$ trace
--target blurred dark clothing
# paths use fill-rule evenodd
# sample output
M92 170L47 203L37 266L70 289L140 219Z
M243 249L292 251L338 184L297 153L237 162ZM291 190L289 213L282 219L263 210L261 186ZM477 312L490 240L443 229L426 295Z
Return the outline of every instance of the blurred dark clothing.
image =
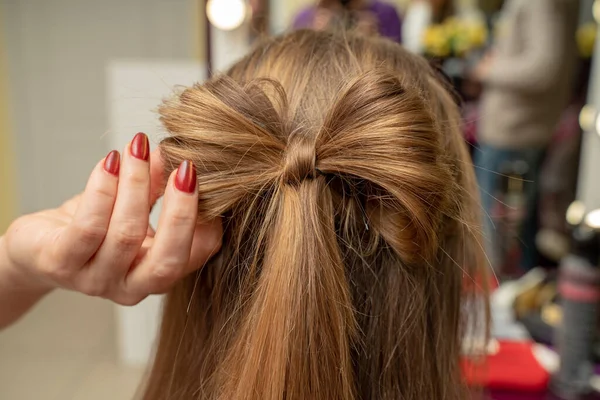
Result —
M519 269L524 272L536 266L537 260L537 252L535 242L535 237L537 229L537 201L539 188L537 183L540 178L540 169L544 156L544 150L534 148L517 150L503 149L483 144L474 150L474 162L476 166L476 174L480 189L482 205L485 211L484 222L484 235L487 255L496 273L500 275L510 270ZM508 238L499 236L507 233L503 231L503 214L497 210L503 207L511 207L503 197L501 181L505 173L504 169L508 163L522 162L528 166L526 173L522 176L524 201L523 207L524 217L518 233L519 251L519 265L505 265L508 259L507 254L515 250L501 244L512 241Z
M507 0L504 7L490 68L483 76L485 86L483 92L478 139L482 151L475 150L475 162L484 211L491 216L500 204L494 197L499 191L498 182L501 172L501 163L526 162L528 172L524 179L525 204L523 222L520 235L521 247L519 264L523 272L537 265L537 251L535 239L538 215L537 208L540 189L540 173L545 152L551 140L557 124L567 103L571 100L571 83L576 60L576 34L579 12L579 0ZM506 263L509 249L503 248L496 228L487 217L483 223L488 241L486 249L492 260L492 264L495 269L511 268Z
M569 205L575 200L579 163L581 140L581 129L579 123L579 114L583 105L574 103L570 105L563 113L558 127L548 148L547 155L543 165L540 180L540 229L551 230L556 235L561 235L568 241L568 228L565 217Z
M540 180L541 193L540 210L540 228L543 232L538 239L541 252L555 260L559 260L562 256L556 249L568 250L569 236L569 228L565 220L565 215L570 204L576 198L577 180L578 176L582 133L579 121L579 115L586 102L591 70L591 59L581 58L576 70L575 81L571 102L563 112L557 128L549 145ZM563 239L564 246L557 245L556 241Z
M495 44L494 57L489 73L485 80L485 88L482 101L482 116L479 135L480 142L501 148L514 149L544 147L549 143L562 112L570 97L571 79L576 58L576 44L575 39L578 20L579 0L507 0L503 13L502 28Z
M377 21L378 29L380 35L396 41L401 42L402 21L396 9L393 5L377 0L372 0L363 11L372 14ZM298 14L294 20L293 26L295 29L308 28L312 28L314 19L317 13L318 6L311 6Z

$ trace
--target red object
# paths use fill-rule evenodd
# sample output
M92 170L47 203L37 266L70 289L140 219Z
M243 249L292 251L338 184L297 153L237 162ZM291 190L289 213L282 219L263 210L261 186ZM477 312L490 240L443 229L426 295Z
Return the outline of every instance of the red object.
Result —
M526 393L544 392L548 386L551 375L539 364L532 351L532 342L520 342L500 341L498 352L487 357L484 363L478 364L464 358L461 364L464 377L469 385L483 387L487 389Z
M175 179L175 185L177 189L183 192L188 193L194 193L197 185L197 174L194 166L192 162L186 160L181 163L177 171Z
M118 151L114 150L113 149L106 157L104 161L104 169L108 172L113 175L118 176L120 167L120 155Z
M136 134L131 143L130 150L132 156L141 160L148 161L150 153L149 143L148 138L145 134L140 132Z
M492 292L498 288L499 284L495 274L490 270L491 272L483 274L478 274L474 276L464 273L463 276L463 290L467 293L485 294L489 291Z
M600 292L599 288L591 284L586 284L577 282L561 281L559 283L559 292L562 298L574 301L588 303L595 303L600 301Z
M462 129L466 141L471 144L476 144L477 142L478 121L480 118L478 104L477 102L470 102L463 105Z

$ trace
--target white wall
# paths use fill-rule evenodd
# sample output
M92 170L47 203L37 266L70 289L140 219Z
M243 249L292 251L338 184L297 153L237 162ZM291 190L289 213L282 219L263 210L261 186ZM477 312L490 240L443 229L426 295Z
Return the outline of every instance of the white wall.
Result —
M1 20L8 53L11 99L11 105L15 113L14 138L16 143L20 212L28 212L59 204L82 188L93 165L108 152L105 71L109 61L115 59L187 59L195 57L197 41L194 37L197 33L193 0L0 0ZM137 133L133 126L130 135Z
M189 86L198 81L205 79L206 66L197 62L171 60L167 61L122 61L118 60L110 63L107 69L107 88L108 96L107 103L110 131L110 142L113 148L124 148L130 139L129 131L139 129L148 133L156 144L162 138L162 130L155 107L164 98L173 94L173 87ZM151 356L160 320L161 298L157 296L151 296L134 307L117 307L117 340L119 357L122 362L129 365L145 365ZM153 227L157 227L160 210L160 202L153 210L150 221Z
M251 48L251 43L249 38L250 30L249 21L246 21L243 25L236 29L231 31L224 31L211 26L211 35L212 65L213 73L224 72L232 65L246 54Z
M24 213L57 205L82 189L93 166L112 148L116 147L120 150L137 131L146 131L152 140L160 130L158 122L148 116L174 84L191 84L190 61L196 59L198 48L197 8L193 0L0 0L1 22L7 49L11 106L14 112L13 136L15 140L19 189L18 194L20 212ZM154 297L136 308L116 312L117 319L105 322L114 327L115 336L120 346L120 359L128 363L144 362L150 351L157 322L158 301ZM110 98L107 71L114 61L125 59L147 64L148 91L139 80L120 81L121 88L112 87ZM161 76L164 72L163 65L173 59L182 62L187 73L184 80L179 81ZM112 113L112 127L108 116L116 103L128 105L135 103L138 114L132 112L130 116ZM205 71L198 65L198 78Z

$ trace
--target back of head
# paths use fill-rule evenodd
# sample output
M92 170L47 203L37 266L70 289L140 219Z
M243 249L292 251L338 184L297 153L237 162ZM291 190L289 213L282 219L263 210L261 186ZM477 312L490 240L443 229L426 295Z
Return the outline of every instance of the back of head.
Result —
M169 135L161 144L168 174L184 159L192 160L198 170L201 218L224 217L224 241L222 251L196 274L183 280L167 297L157 354L144 399L291 399L458 399L464 396L458 365L462 327L461 303L466 293L464 275L473 276L482 264L476 231L477 205L472 169L460 135L457 106L426 62L389 41L321 32L301 31L264 42L226 74L185 90L161 106L161 117Z

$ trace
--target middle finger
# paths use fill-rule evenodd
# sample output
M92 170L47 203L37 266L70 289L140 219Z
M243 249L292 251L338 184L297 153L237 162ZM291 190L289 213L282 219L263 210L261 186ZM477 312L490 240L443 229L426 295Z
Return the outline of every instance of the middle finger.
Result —
M103 292L110 289L106 287L114 284L126 275L140 248L146 236L149 224L150 198L149 143L146 134L138 133L124 152L116 202L106 238L89 267L91 278L102 287L99 291Z

